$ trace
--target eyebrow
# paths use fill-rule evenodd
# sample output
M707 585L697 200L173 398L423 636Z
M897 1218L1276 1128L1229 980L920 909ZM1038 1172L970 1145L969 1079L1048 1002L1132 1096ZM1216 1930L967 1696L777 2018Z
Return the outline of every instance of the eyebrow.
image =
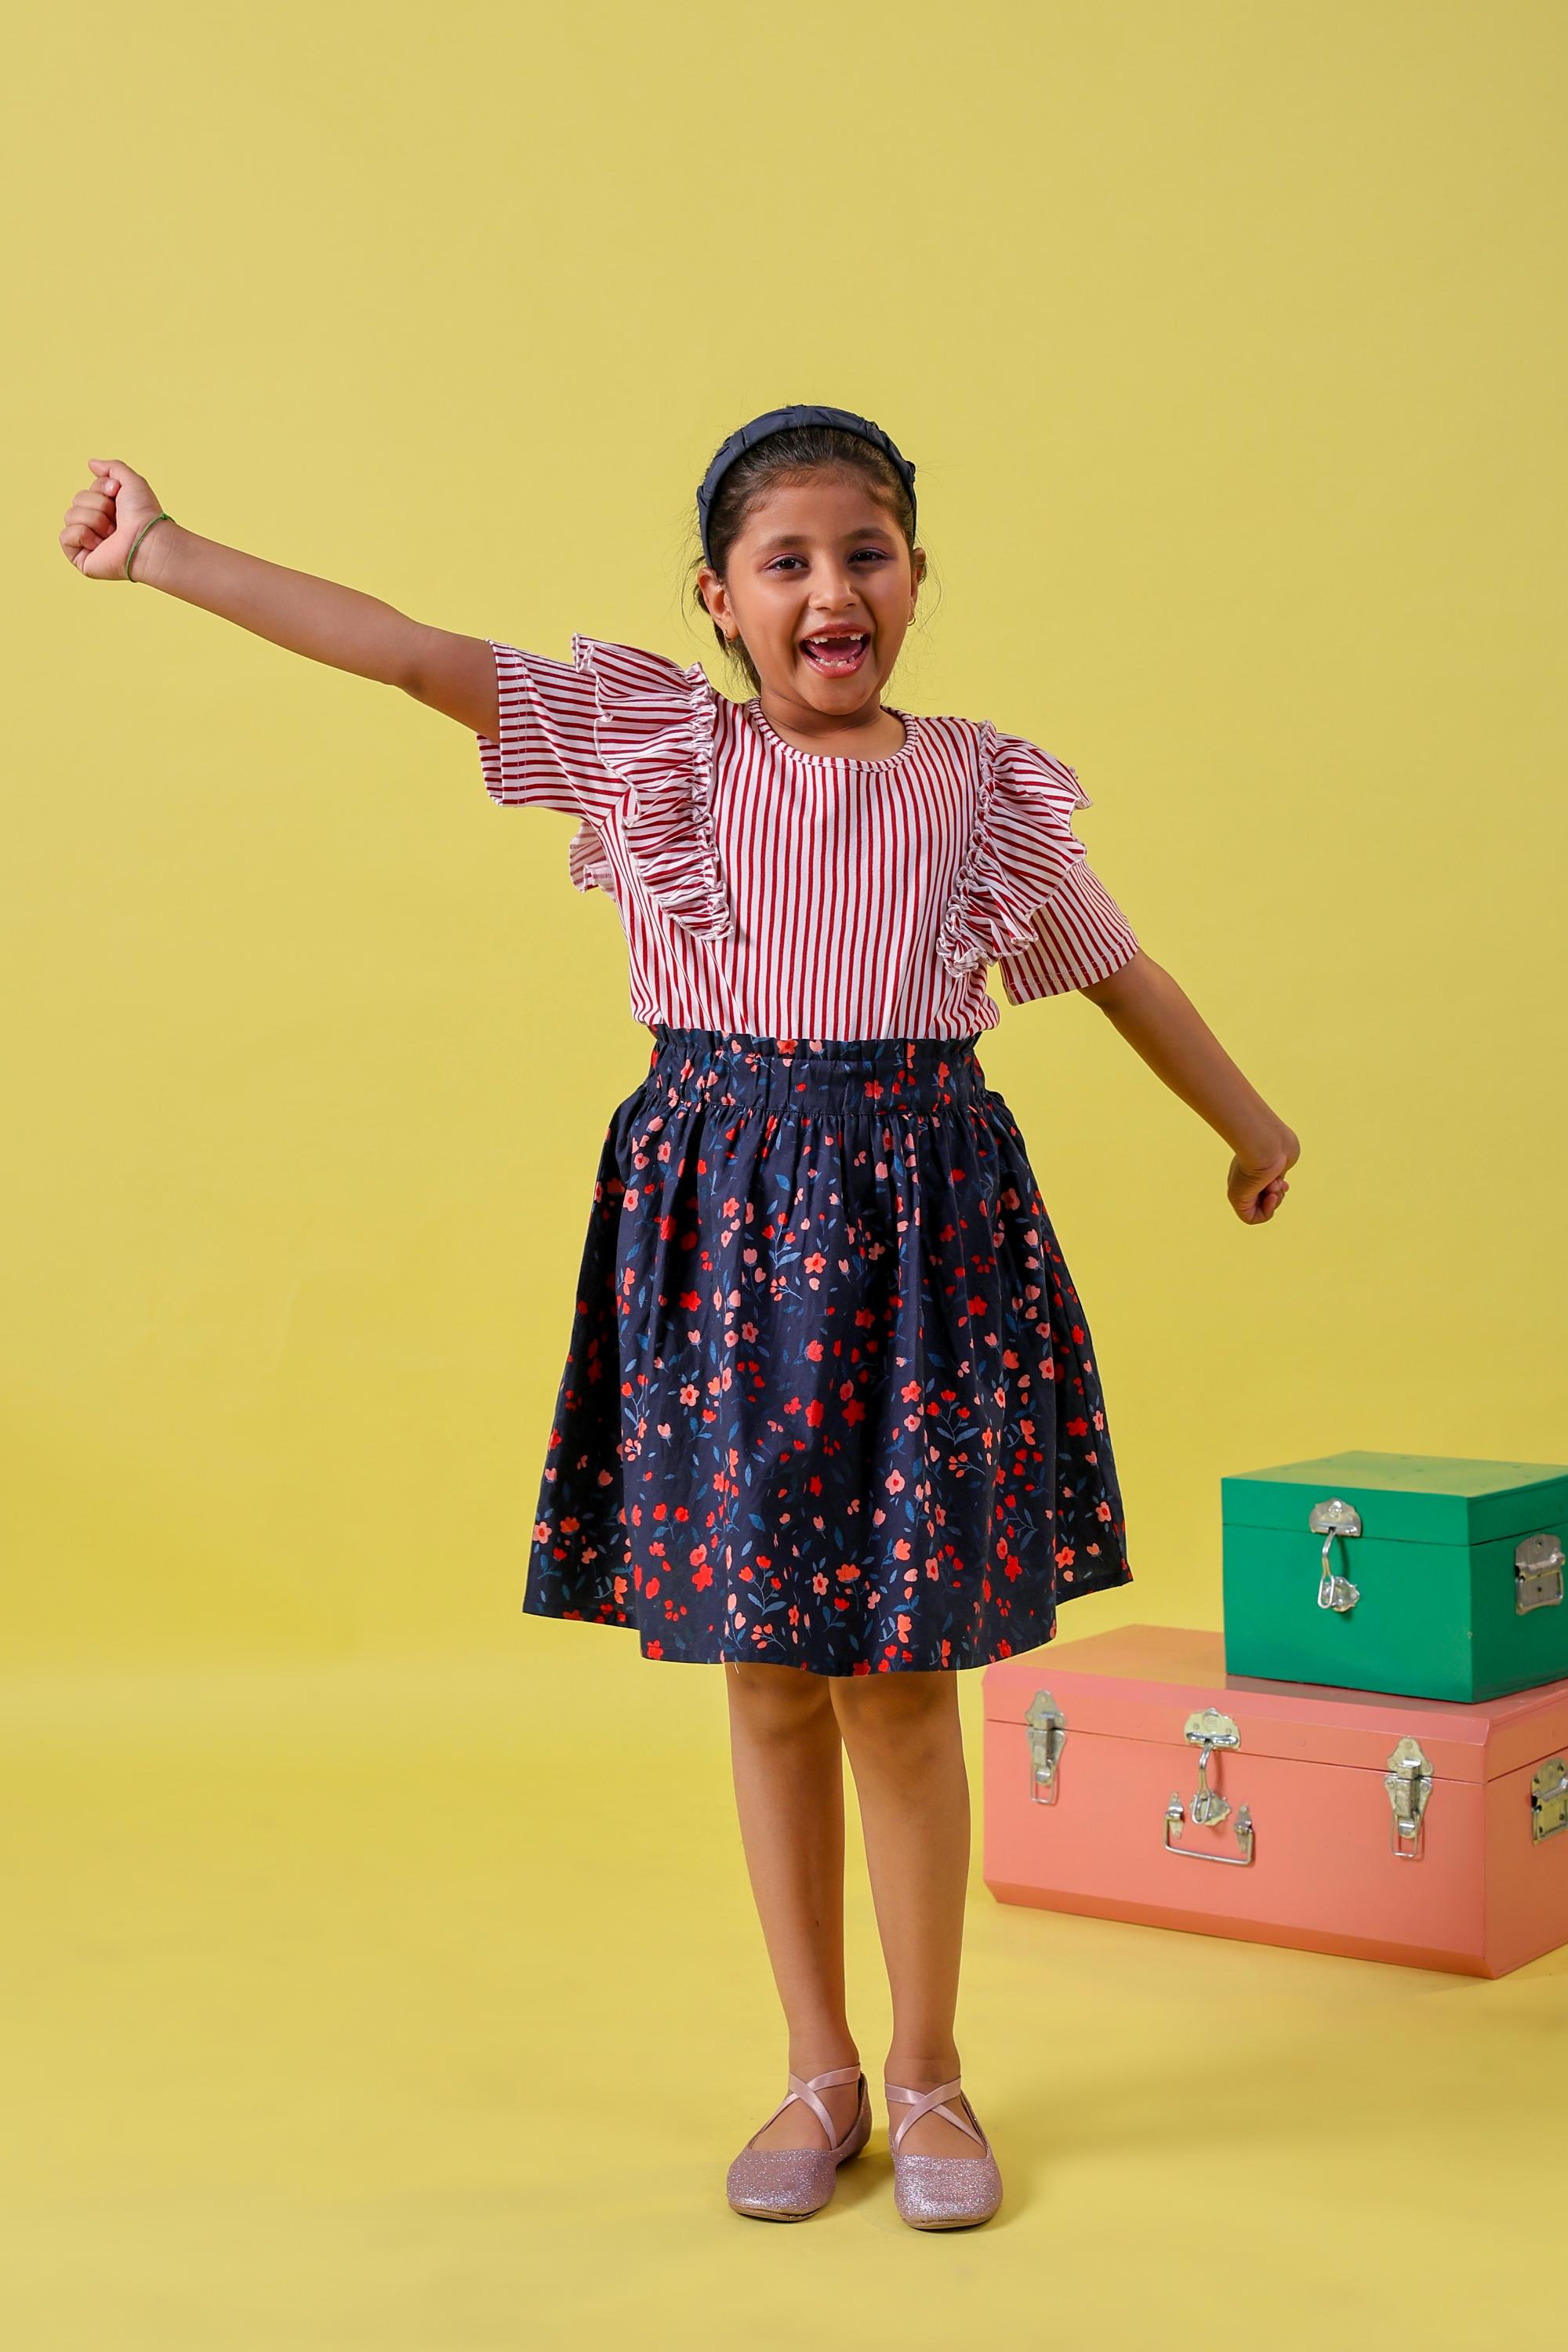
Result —
M756 553L765 553L785 546L799 545L807 536L805 532L785 530L772 534L758 543ZM856 528L845 536L850 540L874 537L890 540L893 534L889 527L879 524L868 524Z

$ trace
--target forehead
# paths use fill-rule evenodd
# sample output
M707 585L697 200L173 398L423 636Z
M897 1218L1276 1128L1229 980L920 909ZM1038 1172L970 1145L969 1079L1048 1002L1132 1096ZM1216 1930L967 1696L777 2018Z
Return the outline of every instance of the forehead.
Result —
M889 509L863 478L847 472L824 470L811 475L786 477L760 492L751 505L737 543L759 552L765 544L812 539L838 541L858 533L876 533L889 539L902 539Z

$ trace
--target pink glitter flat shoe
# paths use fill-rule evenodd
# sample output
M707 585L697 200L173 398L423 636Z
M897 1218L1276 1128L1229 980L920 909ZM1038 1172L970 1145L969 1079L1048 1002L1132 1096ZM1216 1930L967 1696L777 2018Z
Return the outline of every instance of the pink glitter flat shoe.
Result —
M733 2210L755 2218L781 2221L806 2218L824 2208L834 2193L838 2166L860 2152L869 2137L871 2118L868 2084L858 2065L845 2065L804 2079L788 2072L789 2093L757 2131L762 2132L789 2104L797 2099L811 2106L827 2137L826 2148L756 2148L754 2134L730 2165L726 2186L727 2200ZM842 2141L835 2142L833 2120L818 2094L823 2088L858 2081L860 2095L856 2116Z
M990 2143L957 2077L925 2093L885 2082L884 2090L890 2115L894 2102L910 2106L890 2137L896 2208L901 2219L916 2229L968 2227L988 2220L1002 2201L1003 2183ZM900 2153L900 2143L917 2119L933 2109L980 2144L980 2156L942 2157L910 2151ZM962 2101L963 2113L944 2102L954 2093Z

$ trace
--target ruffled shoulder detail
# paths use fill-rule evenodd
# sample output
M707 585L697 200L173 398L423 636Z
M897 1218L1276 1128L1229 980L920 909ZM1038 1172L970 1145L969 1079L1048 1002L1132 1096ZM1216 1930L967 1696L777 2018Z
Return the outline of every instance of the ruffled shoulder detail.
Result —
M1072 769L1022 737L1005 734L987 720L979 727L978 803L973 828L937 933L937 953L955 976L971 972L1034 944L1033 915L1060 888L1086 851L1070 828L1075 810L1094 804Z
M617 894L614 866L603 835L592 820L584 817L568 845L569 877L574 887L584 894L597 888L615 899Z
M627 787L619 815L627 853L651 896L671 920L700 938L728 937L733 924L714 838L710 801L719 697L699 662L683 669L670 658L637 648L574 633L572 639L573 665L592 677L595 694L594 742L602 765ZM591 887L604 887L591 844L584 842L580 861Z

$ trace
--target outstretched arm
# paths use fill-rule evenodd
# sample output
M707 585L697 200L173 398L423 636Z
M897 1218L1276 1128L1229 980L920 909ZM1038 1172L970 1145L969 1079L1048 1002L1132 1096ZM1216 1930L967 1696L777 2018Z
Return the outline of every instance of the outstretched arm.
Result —
M332 582L266 561L197 534L169 516L156 522L137 543L137 534L160 512L160 502L145 479L120 461L88 460L95 480L70 503L59 538L64 552L86 578L123 580L133 546L131 579L200 606L297 654L403 690L451 716L474 731L494 737L498 730L495 658L488 641L426 627L381 600Z
M1246 1078L1170 973L1140 949L1128 963L1104 980L1079 991L1098 1005L1159 1077L1231 1145L1234 1155L1227 1179L1227 1194L1239 1217L1249 1224L1269 1220L1289 1188L1284 1172L1300 1158L1299 1139Z

